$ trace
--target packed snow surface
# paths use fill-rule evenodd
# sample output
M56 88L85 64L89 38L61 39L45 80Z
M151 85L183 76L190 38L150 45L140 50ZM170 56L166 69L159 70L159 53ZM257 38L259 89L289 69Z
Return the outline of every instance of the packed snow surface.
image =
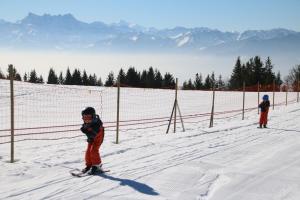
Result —
M236 115L216 118L214 128L208 128L208 120L185 124L187 130L183 133L179 123L175 134L172 126L169 134L165 134L167 126L163 126L150 129L129 130L120 132L120 144L115 144L115 131L106 131L105 140L100 150L104 168L111 171L99 176L89 176L80 178L72 177L69 172L72 168L84 168L84 154L86 146L86 138L78 131L67 133L62 132L55 135L74 134L80 137L55 140L28 140L15 142L15 163L9 163L10 157L10 144L0 144L0 199L109 199L132 200L155 199L164 200L169 199L188 200L192 199L203 200L300 200L300 103L293 102L287 106L281 105L270 110L268 129L257 129L258 114L256 109L246 113L245 120L241 120L241 115ZM4 100L8 95L1 87L0 96L1 108L9 106L9 101ZM135 97L137 93L143 94L143 89L123 89L129 99L131 95ZM183 97L179 102L183 113L188 111L191 101L184 101ZM49 109L51 118L46 120L54 122L59 120L52 112L53 107L44 102L45 109ZM224 102L216 109L225 110L232 110L229 100ZM27 93L25 88L32 91L39 90L40 86L29 86L23 88L23 93ZM0 129L8 128L2 111ZM25 110L23 114L28 118L36 113ZM138 117L147 118L149 113L140 111ZM25 122L30 127L39 120L33 122L29 120ZM170 116L172 105L163 116ZM206 107L209 111L210 93ZM17 95L21 95L22 91L16 89ZM58 107L65 100L61 98ZM116 94L113 88L108 91ZM41 126L45 123L40 118ZM201 95L209 95L205 91ZM65 104L69 104L67 96ZM129 114L123 115L132 118ZM165 91L157 90L163 94ZM103 110L107 111L103 104ZM158 98L156 91L154 95ZM106 117L104 112L102 118Z

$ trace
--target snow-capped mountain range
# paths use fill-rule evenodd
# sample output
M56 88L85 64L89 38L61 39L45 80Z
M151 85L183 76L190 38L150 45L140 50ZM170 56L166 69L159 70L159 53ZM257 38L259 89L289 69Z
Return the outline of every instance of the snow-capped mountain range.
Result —
M34 49L61 50L122 51L140 51L145 52L149 51L186 52L222 54L229 54L236 53L243 54L252 53L256 54L263 53L267 54L274 53L300 53L300 32L280 28L269 30L250 30L243 32L223 32L216 29L212 29L200 27L194 28L177 27L170 29L164 29L148 28L122 21L118 23L107 24L100 22L87 23L77 20L72 14L60 15L53 15L45 14L41 16L30 13L25 18L14 23L0 20L0 48L9 49Z

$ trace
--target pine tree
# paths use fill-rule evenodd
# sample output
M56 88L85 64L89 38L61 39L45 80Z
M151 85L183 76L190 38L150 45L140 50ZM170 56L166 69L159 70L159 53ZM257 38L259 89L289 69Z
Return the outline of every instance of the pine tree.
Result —
M203 88L203 85L202 80L203 82L202 78L202 74L200 72L200 76L197 72L194 83L195 89L199 90Z
M64 84L64 80L62 72L61 71L58 79L58 83L60 84Z
M81 73L79 69L75 69L73 72L72 77L72 84L75 85L82 85L82 80Z
M18 73L16 73L15 78L16 81L22 81L21 75Z
M145 70L144 69L141 75L140 87L145 88L146 88L147 84L147 71Z
M187 80L189 81L184 81L182 89L187 90L194 90L195 88L194 84L193 83L192 79Z
M7 72L7 79L10 79L11 77L11 73L13 77L13 79L14 79L16 72L16 70L13 65L9 64L11 65L8 65Z
M96 84L98 86L103 86L103 83L101 78L100 76Z
M48 76L48 79L47 84L58 84L58 78L53 68L50 68Z
M88 82L89 80L89 85L92 86L96 86L97 82L97 78L95 74L92 76L93 75L89 75Z
M149 88L154 88L155 82L154 84L155 80L155 75L154 71L152 67L150 67L147 74L146 87Z
M107 87L115 85L114 84L114 76L113 72L110 72L105 83L106 88Z
M219 75L218 81L216 87L220 89L223 89L225 86L225 84L223 80L222 79L222 75Z
M188 89L192 90L195 89L195 88L191 79L190 78L187 84Z
M216 81L214 72L213 71L210 79L210 83L211 87L216 87L217 81Z
M118 78L119 78L121 86L123 84L124 85L125 84L126 85L127 84L126 75L123 69L121 68L119 72Z
M184 90L188 90L189 88L188 87L188 83L185 81L184 80L182 89Z
M279 86L284 82L282 81L280 72L278 72L276 77L275 80L275 84Z
M126 75L127 84L130 86L134 87L138 87L140 84L140 74L136 71L134 67L130 67L127 72Z
M212 88L211 85L212 87L211 83L211 79L209 74L208 74L205 80L204 85L204 89L206 89L207 90Z
M82 84L86 86L89 85L88 75L87 74L85 70L83 71L82 80Z
M260 57L259 56L255 56L253 62L254 60L253 73L253 78L254 84L257 84L258 82L263 85L264 83L265 85L264 73L263 64Z
M154 87L155 88L161 88L163 83L163 79L161 74L156 68L155 72Z
M272 70L273 69L273 65L272 65L270 57L267 57L267 59L265 63L265 75L264 73L265 80L265 84L272 84L273 80L275 79L275 75Z
M72 76L69 68L67 68L66 75L64 83L66 85L72 85L73 84L72 81Z
M240 57L238 57L232 73L231 76L230 80L229 81L229 85L231 89L236 89L241 87L243 83L242 66L241 62Z
M13 65L9 65L7 71L8 72L7 79L10 79L10 70L11 70L13 75L13 79L17 81L21 81L22 80L20 75L17 71L15 67Z
M25 73L23 77L24 82L27 82L28 80L28 76L26 72Z
M175 82L173 75L167 72L168 73L165 73L163 81L163 87L168 88L174 88L176 83Z
M38 79L37 74L35 70L33 70L30 72L29 81L31 83L37 83L38 81Z

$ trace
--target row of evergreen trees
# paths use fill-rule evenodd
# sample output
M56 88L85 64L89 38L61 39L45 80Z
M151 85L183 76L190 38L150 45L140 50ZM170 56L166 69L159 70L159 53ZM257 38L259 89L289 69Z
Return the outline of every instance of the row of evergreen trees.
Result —
M273 65L269 56L264 63L258 55L249 59L246 63L242 63L240 57L238 57L230 78L228 82L223 81L221 74L216 81L215 77L214 72L206 77L204 81L203 80L202 75L197 73L194 82L191 78L183 83L183 89L197 89L203 90L211 89L213 86L217 89L242 89L244 81L246 86L253 86L258 84L265 85L269 85L273 84L274 79L275 80L275 84L280 85L283 83L280 72L278 72L276 76L273 70ZM290 74L296 74L297 69L293 69ZM295 77L295 75L289 75L289 77ZM292 79L295 80L295 78Z
M53 68L51 68L48 75L48 79L47 84L57 84L72 85L76 85L95 86L103 86L103 84L101 78L98 79L96 75L96 74L91 75L90 73L89 76L85 70L83 70L82 74L81 71L78 69L73 69L75 70L71 73L70 69L68 68L66 71L65 77L61 71L59 75L58 76Z
M130 67L126 72L121 68L118 74L117 78L115 78L113 72L110 72L106 81L105 86L111 86L116 84L118 78L120 81L121 86L137 87L146 88L174 88L175 86L175 80L172 74L166 72L164 76L163 77L160 71L151 67L147 70L143 70L142 72L137 71L134 67Z
M44 83L44 80L41 74L39 77L35 70L32 70L31 72L27 74L27 73L24 74L23 79L25 82L38 83ZM9 79L9 75L10 67L12 67L13 77L14 77L13 79L17 81L22 81L22 77L21 77L20 73L17 72L16 68L11 65L10 64L7 70L7 75L3 75L5 74L3 73L0 68L0 79Z
M273 65L269 56L264 63L258 55L249 59L246 63L242 63L240 57L238 57L230 78L228 82L223 81L221 74L216 80L214 72L210 75L208 74L204 81L201 73L195 75L195 80L190 79L183 83L183 89L189 89L204 90L211 89L213 86L217 89L242 89L244 81L246 86L253 86L258 84L265 85L269 85L273 84L274 79L277 85L281 85L282 83L280 72L278 72L276 76L273 70Z
M81 72L79 69L75 69L71 74L71 72L69 68L67 69L65 77L64 77L62 71L58 76L55 71L52 67L49 71L48 78L46 83L49 84L55 84L76 85L82 85L99 86L103 86L103 84L100 77L98 80L96 75L87 75L86 71L84 70L81 76ZM44 79L43 79L42 75L38 76L35 70L31 70L30 74L25 72L23 79L22 79L20 74L17 72L16 68L12 66L14 80L19 81L21 81L33 83L44 83ZM10 65L7 70L7 74L5 77L0 68L0 79L9 79L9 71Z
M273 71L273 65L269 56L267 58L263 64L263 62L259 56L255 56L254 58L250 58L246 63L242 63L240 59L240 57L238 57L232 73L229 81L228 85L230 89L236 89L241 88L243 87L243 83L244 81L246 86L252 86L257 84L268 85L272 84L274 80L277 85L281 85L282 83L280 72L278 72L276 76L274 72Z
M183 85L183 89L186 90L208 90L212 88L213 87L220 89L225 89L226 84L225 83L223 80L221 75L220 74L217 80L215 77L215 75L213 71L211 75L209 74L207 75L204 81L201 73L199 75L198 72L195 76L195 80L189 79L189 80L184 82Z
M147 70L143 70L142 72L138 72L134 67L130 67L126 72L122 69L119 71L118 77L115 77L112 71L109 73L104 85L105 86L112 86L116 85L119 76L121 86L137 87L148 88L174 88L175 82L173 75L169 73L166 73L163 78L159 70L155 69L155 70L151 67ZM68 67L64 77L61 71L58 76L52 67L48 74L47 84L54 84L75 85L98 86L103 86L101 78L97 78L96 74L88 75L84 69L82 73L79 69L75 69L72 73ZM25 73L23 77L23 81L27 82L36 83L44 83L44 78L40 75L38 78L36 71L32 70L29 74ZM13 74L14 80L22 81L21 75L17 71L13 66ZM6 76L2 73L0 68L0 79L9 78L9 75ZM7 70L8 74L9 74L9 67Z

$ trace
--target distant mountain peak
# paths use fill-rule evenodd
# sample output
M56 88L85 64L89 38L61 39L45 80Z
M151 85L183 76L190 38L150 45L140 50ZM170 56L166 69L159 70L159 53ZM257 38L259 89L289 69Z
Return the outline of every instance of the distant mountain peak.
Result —
M44 23L52 21L70 22L79 22L72 14L68 13L69 14L59 15L52 15L50 14L38 15L31 12L29 12L27 16L19 22L24 23L37 24Z
M243 32L239 35L238 40L253 39L264 40L276 38L284 37L288 35L292 35L297 34L297 32L290 30L282 28L274 28L276 29L264 30L248 30Z

